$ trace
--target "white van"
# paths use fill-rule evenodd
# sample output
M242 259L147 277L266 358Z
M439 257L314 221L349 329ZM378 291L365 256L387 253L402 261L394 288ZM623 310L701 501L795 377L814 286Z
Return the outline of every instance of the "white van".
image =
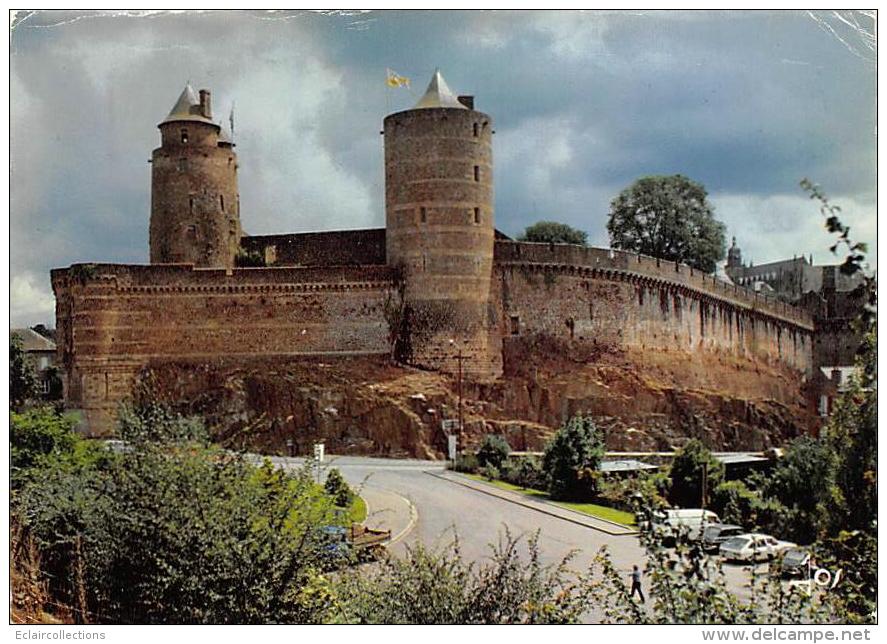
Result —
M668 540L673 540L679 532L686 531L689 540L700 540L706 526L720 522L718 515L712 511L699 509L668 509L656 511L653 516L654 530Z

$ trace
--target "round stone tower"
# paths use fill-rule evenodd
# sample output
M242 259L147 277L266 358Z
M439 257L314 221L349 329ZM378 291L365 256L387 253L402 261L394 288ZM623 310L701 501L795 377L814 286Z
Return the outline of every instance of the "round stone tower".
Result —
M229 268L233 266L242 233L239 215L239 196L237 184L237 160L232 141L212 119L210 91L200 89L199 98L188 84L167 117L158 126L161 133L161 146L153 151L150 235L150 263L192 263L198 267Z
M491 351L489 302L494 242L493 177L492 173L491 117L473 109L473 97L455 97L449 89L439 71L435 72L427 91L414 108L387 116L384 121L386 189L386 244L388 264L403 269L405 307L400 336L406 347L400 354L407 361L418 366L455 372L460 361L464 371L492 375L501 369L501 351Z

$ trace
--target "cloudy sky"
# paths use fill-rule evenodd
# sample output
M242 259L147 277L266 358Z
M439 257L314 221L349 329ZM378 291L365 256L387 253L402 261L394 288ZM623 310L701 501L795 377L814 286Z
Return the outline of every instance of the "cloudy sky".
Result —
M353 14L209 12L185 14L120 15L49 12L19 14L11 35L11 314L13 326L55 322L48 269L82 261L147 263L151 150L159 144L158 122L166 115L186 82L212 90L215 114L225 119L234 103L242 221L249 234L384 226L381 121L386 113L411 107L438 66L455 92L476 95L476 107L494 117L496 227L513 236L538 219L555 219L586 230L593 245L607 245L606 221L611 198L641 175L682 173L705 185L718 216L755 264L812 252L816 263L832 263L820 213L797 185L804 176L816 181L841 207L855 237L875 244L875 58L865 39L834 15L802 12L550 12L434 12L402 11ZM386 89L386 67L412 79L411 89ZM842 17L872 31L868 17L846 13Z

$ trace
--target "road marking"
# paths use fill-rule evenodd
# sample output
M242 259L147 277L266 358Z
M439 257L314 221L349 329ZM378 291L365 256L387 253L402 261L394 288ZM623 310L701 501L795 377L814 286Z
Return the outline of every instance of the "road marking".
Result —
M399 497L408 505L410 512L410 520L405 528L397 535L389 541L389 546L395 544L409 533L416 525L418 518L418 513L414 505L407 498L393 492L391 493Z

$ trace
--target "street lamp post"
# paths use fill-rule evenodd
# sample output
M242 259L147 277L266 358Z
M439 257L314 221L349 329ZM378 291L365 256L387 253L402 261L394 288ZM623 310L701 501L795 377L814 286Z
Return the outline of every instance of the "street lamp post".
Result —
M462 388L462 364L463 356L461 348L456 344L455 340L450 339L450 345L456 348L457 352L458 376L457 384L458 402L458 447L457 452L462 450L463 445L463 433Z

